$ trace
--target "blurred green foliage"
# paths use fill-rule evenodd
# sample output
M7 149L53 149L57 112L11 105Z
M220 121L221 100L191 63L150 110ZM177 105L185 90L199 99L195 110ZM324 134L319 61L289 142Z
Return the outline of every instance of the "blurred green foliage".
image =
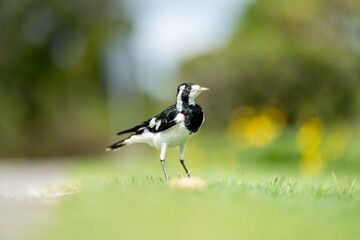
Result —
M217 127L231 127L240 146L244 139L255 145L265 145L275 137L286 124L304 120L316 116L326 125L330 121L358 119L359 115L360 43L360 3L356 0L308 0L297 2L281 0L258 0L250 2L244 14L239 20L236 32L230 42L223 48L194 59L184 64L181 76L182 81L194 81L211 88L211 94L204 94L199 101L206 111L207 124ZM16 1L5 0L0 2L0 98L0 156L14 156L18 157L59 155L79 153L93 153L102 151L108 142L105 71L104 52L111 36L116 35L120 42L132 29L120 1L107 0L83 1L26 0ZM115 104L116 110L126 107L128 111L140 114L135 103L129 100ZM257 114L240 115L243 106L252 107ZM147 109L152 109L155 105L151 101L144 101ZM155 113L149 110L149 115ZM121 115L122 120L127 119Z
M285 111L290 123L300 121L312 116L317 116L327 121L352 120L359 116L360 64L360 2L356 0L310 0L300 1L272 0L262 1L251 1L243 17L239 21L237 32L227 46L223 48L192 60L184 64L181 78L198 82L215 90L207 96L207 111L208 119L216 119L215 124L226 123L229 119L220 116L229 116L234 109L240 106L250 106L260 108L267 106L275 106Z
M0 155L5 156L51 155L90 152L96 152L106 136L105 85L101 59L104 53L104 46L111 34L121 34L126 35L129 25L121 12L120 2L109 0L104 1L96 0L92 1L74 0L68 1L39 0L21 1L3 0L0 4L0 72L1 76L0 87L0 143Z

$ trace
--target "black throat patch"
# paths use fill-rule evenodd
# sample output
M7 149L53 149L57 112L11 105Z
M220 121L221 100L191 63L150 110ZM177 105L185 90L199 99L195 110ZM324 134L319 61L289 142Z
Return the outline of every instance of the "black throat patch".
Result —
M203 112L201 107L197 104L194 105L184 104L184 107L182 111L185 117L185 124L186 128L190 131L190 134L197 132L201 125L202 125L204 117Z

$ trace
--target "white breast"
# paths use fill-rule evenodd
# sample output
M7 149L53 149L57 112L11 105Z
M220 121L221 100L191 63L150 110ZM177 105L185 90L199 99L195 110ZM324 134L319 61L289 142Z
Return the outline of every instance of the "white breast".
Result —
M167 144L167 147L170 148L179 146L184 144L195 134L190 134L190 132L185 126L183 122L182 122L163 132L157 133L154 134L153 142L153 146L160 149L163 144Z

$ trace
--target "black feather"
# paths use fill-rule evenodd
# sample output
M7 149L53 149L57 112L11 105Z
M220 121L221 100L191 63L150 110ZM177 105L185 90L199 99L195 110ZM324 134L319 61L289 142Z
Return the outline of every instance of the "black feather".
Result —
M202 125L204 118L203 112L201 106L197 104L191 105L189 104L185 104L183 109L182 112L184 114L185 118L185 125L188 130L192 133L193 133L197 132L201 125Z
M124 142L126 139L125 139L118 141L111 145L106 148L107 151L115 150L116 149L122 147L126 145Z
M132 128L118 132L117 135L119 135L129 133L134 133L135 135L142 134L146 128L147 129L151 132L155 133L163 131L168 129L177 124L176 123L175 119L176 117L179 112L176 107L175 105L172 105L154 117L145 121L138 125ZM153 120L157 123L159 120L161 125L150 127L149 123L150 125L151 120Z
M160 126L159 124L158 128L155 126L151 128L149 126L149 131L154 133L164 131L172 127L178 123L175 120L176 116L180 113L179 112L175 105L173 105L169 107L156 116L154 117L155 121L156 122L160 121Z
M146 121L145 121L138 125L132 128L118 132L117 135L126 134L124 133L129 133L138 132L138 131L147 127L148 127L149 123L151 119L150 119Z

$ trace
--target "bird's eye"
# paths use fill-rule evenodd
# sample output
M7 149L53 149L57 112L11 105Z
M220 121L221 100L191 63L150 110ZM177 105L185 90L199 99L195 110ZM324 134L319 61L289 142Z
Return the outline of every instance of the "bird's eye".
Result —
M189 85L186 89L187 91L191 91L191 87Z

